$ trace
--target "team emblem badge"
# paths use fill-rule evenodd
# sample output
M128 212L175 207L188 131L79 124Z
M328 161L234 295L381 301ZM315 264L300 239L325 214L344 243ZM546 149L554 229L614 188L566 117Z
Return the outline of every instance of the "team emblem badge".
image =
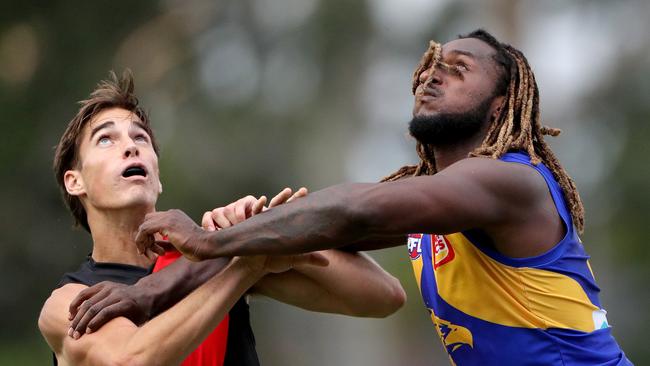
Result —
M449 262L454 259L455 255L453 248L445 236L441 235L432 235L432 247L434 255L434 269L436 269L444 264Z
M424 234L409 234L408 236L407 247L410 259L414 260L418 259L421 255L422 251L421 250L421 242Z

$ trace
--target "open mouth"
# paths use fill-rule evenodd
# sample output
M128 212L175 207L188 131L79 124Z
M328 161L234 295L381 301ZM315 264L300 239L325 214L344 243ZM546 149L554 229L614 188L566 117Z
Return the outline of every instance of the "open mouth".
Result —
M126 178L134 176L139 176L146 177L147 175L146 170L141 166L131 166L124 170L122 174L123 177Z

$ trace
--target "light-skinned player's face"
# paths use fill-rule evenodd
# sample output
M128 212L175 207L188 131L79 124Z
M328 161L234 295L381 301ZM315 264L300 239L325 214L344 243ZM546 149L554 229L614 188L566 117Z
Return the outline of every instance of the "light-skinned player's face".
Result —
M66 172L64 176L67 191L71 194L79 197L87 210L107 210L134 209L152 211L162 188L159 178L158 160L149 135L144 128L138 116L127 110L120 108L110 108L100 112L85 126L81 134L78 154L80 161L76 168Z

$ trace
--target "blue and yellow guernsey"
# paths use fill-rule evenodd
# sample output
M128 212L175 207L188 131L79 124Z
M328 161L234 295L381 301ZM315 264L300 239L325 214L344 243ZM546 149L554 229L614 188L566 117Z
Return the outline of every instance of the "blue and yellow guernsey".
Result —
M565 237L549 251L539 256L527 258L508 258L495 251L486 236L476 229L447 235L423 234L409 234L408 247L418 285L435 327L454 365L545 365L631 365L611 334L605 311L599 302L599 292L583 246L575 230L560 187L547 167L542 164L532 165L527 154L517 152L505 154L500 160L532 166L544 177L559 213L567 229Z

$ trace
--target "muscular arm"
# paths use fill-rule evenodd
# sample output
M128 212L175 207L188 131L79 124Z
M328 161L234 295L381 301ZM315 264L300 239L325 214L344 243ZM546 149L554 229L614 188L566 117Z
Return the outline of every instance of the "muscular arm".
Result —
M70 304L69 311L73 319L70 326L73 332L83 335L87 330L94 331L100 328L108 321L119 316L124 316L137 325L141 324L172 306L224 268L229 263L229 258L219 258L202 262L192 262L184 258L180 258L160 271L143 278L132 286L127 286L105 282L95 285L80 292Z
M265 212L237 225L220 231L207 233L180 223L178 212L158 213L148 216L138 236L138 244L145 248L152 233L167 229L170 235L170 241L193 260L236 255L249 255L261 253L282 254L305 252L339 247L344 243L351 243L389 236L404 235L413 232L432 232L443 234L474 228L490 230L510 225L530 217L529 212L542 195L548 195L548 190L539 175L529 168L486 158L470 158L462 160L433 176L409 178L394 182L374 184L345 184L331 187L311 194L304 198Z
M406 295L399 281L384 270L366 254L360 253L349 253L337 250L328 250L320 252L329 260L329 267L318 267L302 265L295 266L293 270L278 274L270 274L261 279L252 289L254 293L258 293L307 310L342 314L354 316L373 317L385 317L397 311L406 302Z
M177 304L139 328L126 318L117 318L112 320L99 330L76 340L66 335L69 324L66 316L68 304L84 286L75 284L67 285L53 292L52 296L46 301L39 319L39 328L59 359L63 364L84 365L114 365L127 364L132 365L177 364L199 344L218 323L241 295L262 276L263 272L246 265L239 261L234 261L221 274L214 276L207 282Z
M212 260L201 262L192 262L182 257L161 270L143 278L134 285L150 289L156 295L153 299L151 316L154 316L167 309L176 303L222 270L228 265L230 258L219 258Z

